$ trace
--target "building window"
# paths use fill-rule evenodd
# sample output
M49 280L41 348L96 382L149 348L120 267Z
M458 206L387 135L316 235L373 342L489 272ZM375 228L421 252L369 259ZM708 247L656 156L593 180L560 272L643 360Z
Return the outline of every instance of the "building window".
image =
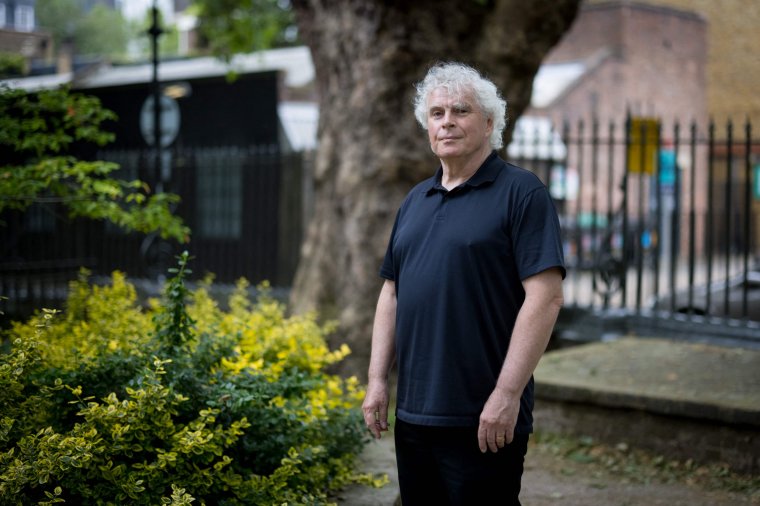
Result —
M244 153L234 148L204 148L196 154L197 170L197 236L206 239L240 239L242 230L242 184Z
M6 27L7 25L7 20L6 7L5 3L1 2L0 3L0 28Z
M24 5L18 5L15 10L15 29L19 31L25 31L30 32L34 30L34 9L32 6Z

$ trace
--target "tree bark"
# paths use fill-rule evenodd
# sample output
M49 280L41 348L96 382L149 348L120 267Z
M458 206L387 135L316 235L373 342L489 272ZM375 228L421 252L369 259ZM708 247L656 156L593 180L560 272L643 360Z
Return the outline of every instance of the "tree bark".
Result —
M314 168L315 210L306 234L291 297L291 309L295 312L317 310L324 317L340 321L334 344L345 341L353 351L342 372L366 376L374 308L382 282L378 274L398 205L415 183L433 174L438 165L427 143L427 136L414 119L412 107L414 84L422 79L428 67L439 61L459 61L474 66L494 82L506 98L511 117L515 118L529 105L533 79L545 54L555 45L574 20L580 0L470 0L394 0L294 0L294 6L301 36L311 48L320 99L319 145Z

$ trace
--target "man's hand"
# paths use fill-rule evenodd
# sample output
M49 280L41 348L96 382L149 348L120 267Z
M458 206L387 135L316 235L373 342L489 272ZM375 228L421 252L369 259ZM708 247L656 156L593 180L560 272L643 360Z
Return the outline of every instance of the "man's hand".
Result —
M387 420L389 400L387 381L374 380L370 380L362 407L365 423L368 429L375 439L381 438L381 432L388 431L388 424Z
M563 302L562 289L562 269L554 267L524 279L525 299L517 317L511 336L508 352L494 390L487 401L481 413L478 434L479 447L482 452L490 451L496 452L512 441L520 407L520 397L539 361L549 341L554 324Z
M497 388L492 392L481 413L478 431L478 442L480 450L484 453L488 450L495 453L513 440L515 428L520 406L520 397L512 398Z

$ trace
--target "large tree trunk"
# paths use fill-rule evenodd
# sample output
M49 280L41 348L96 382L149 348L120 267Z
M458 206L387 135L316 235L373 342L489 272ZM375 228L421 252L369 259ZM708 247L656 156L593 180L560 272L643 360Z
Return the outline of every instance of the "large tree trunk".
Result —
M315 210L305 240L291 298L291 307L296 313L316 308L325 318L337 318L341 325L335 341L348 343L354 353L344 366L344 373L366 375L374 310L381 283L378 273L396 211L402 199L414 183L431 175L437 167L425 134L415 120L412 112L413 84L422 79L427 68L436 61L459 61L473 65L495 82L507 99L511 118L517 117L529 103L532 81L543 57L570 26L581 0L416 0L410 1L330 0L295 0L294 5L301 35L311 48L320 98L319 146L315 166Z

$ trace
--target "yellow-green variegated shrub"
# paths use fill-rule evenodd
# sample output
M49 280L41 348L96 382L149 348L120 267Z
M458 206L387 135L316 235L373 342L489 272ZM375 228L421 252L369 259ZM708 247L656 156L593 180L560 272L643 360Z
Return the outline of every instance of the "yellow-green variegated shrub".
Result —
M331 493L354 481L379 486L383 481L356 472L355 459L366 439L358 408L363 392L355 378L344 379L326 372L327 367L344 358L349 349L329 350L325 338L333 327L319 324L315 314L287 317L283 305L265 294L256 301L249 301L247 286L243 281L229 300L229 311L221 311L203 286L190 294L184 284L187 260L185 253L167 286L164 299L143 310L137 303L134 289L121 274L114 274L108 286L90 286L84 278L73 284L65 311L58 316L46 311L25 323L14 325L6 337L12 346L0 358L0 504L204 504L213 505L328 504Z

